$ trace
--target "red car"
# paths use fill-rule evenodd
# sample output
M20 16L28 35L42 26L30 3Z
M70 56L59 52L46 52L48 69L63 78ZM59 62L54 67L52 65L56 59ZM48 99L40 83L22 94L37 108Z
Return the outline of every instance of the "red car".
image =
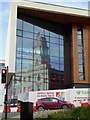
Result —
M65 109L72 108L72 104L70 102L62 100L58 98L54 98L53 96L53 98L51 97L49 98L48 96L47 98L43 98L39 99L38 100L36 103L36 107L38 111L49 110L47 109L51 110L60 109Z

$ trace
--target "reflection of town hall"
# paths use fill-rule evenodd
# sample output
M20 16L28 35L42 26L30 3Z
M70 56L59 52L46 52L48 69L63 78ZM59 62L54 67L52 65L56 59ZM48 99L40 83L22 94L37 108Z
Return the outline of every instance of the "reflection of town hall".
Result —
M58 78L60 81L60 75L63 76L63 72L55 69L56 68L51 68L50 62L49 49L47 45L47 42L45 37L42 37L38 34L36 41L36 44L34 49L33 64L32 68L30 69L26 68L22 69L22 80L20 80L20 76L21 72L20 70L17 70L15 80L16 78L16 83L14 83L14 87L11 88L14 89L14 94L21 92L28 92L34 90L34 91L38 90L42 90L55 89L60 88L60 87L57 81L58 81ZM56 77L59 76L59 78ZM11 93L10 90L9 93ZM13 91L12 92L13 94Z
M46 37L40 37L40 35L38 35L37 38L36 45L34 49L34 55L33 64L32 68L27 70L28 69L24 69L23 71L22 78L23 76L23 81L24 83L22 88L25 89L26 92L28 87L28 90L34 90L32 89L37 90L41 90L45 89L44 90L48 89L48 71L47 66L49 63L49 58L48 51L47 42L45 38ZM17 77L18 75L20 73L17 73ZM26 82L30 81L29 82L29 83Z

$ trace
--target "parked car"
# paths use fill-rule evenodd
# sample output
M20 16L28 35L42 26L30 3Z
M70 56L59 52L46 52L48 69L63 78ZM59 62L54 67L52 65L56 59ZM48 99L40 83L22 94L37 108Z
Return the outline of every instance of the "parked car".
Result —
M58 98L52 97L46 97L48 98L44 98L38 99L36 103L36 107L38 111L49 110L61 109L65 109L72 108L72 104L70 102L62 100Z

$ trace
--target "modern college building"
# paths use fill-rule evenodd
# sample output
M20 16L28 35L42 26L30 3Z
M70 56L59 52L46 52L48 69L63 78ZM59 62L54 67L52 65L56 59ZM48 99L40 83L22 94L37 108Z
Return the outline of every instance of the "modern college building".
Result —
M72 88L74 87L79 88L89 88L90 86L90 31L90 20L89 11L84 9L80 9L69 7L55 5L29 1L24 1L19 0L19 2L11 2L10 17L9 22L7 42L6 60L6 64L9 68L9 94L11 94L16 95L17 93L30 91L41 90Z

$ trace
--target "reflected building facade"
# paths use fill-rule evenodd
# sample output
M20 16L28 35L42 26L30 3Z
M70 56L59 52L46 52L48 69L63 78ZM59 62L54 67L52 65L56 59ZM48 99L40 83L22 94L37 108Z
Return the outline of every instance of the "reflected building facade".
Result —
M44 90L61 88L60 86L60 82L56 82L61 80L60 77L60 75L64 77L64 38L63 36L50 31L40 27L36 25L34 25L21 19L17 19L17 38L16 45L17 43L16 50L16 70L15 77L16 81L17 81L15 86L19 86L20 90L19 89L18 90L26 91L31 90ZM58 78L54 78L54 82L53 80L54 74L55 74L57 73ZM57 83L58 84L56 85L52 85L53 82L53 84ZM18 82L20 79L21 83ZM23 34L20 34L21 33Z
M8 55L6 64L8 65L10 69L10 73L14 73L9 83L9 94L13 94L16 97L17 93L24 92L41 90L45 90L62 89L76 87L78 88L83 87L88 87L89 83L88 81L90 77L89 76L89 71L90 67L88 67L88 65L89 57L84 57L89 54L87 48L84 47L89 44L88 37L89 26L89 22L88 22L90 18L84 15L86 15L87 11L81 10L77 10L77 12L71 14L66 12L67 10L71 11L75 11L77 9L72 8L66 8L61 6L57 6L40 3L32 2L26 2L24 1L21 3L12 4L11 11L11 16L9 26L12 30L12 23L14 32L13 31L12 36L9 32L10 36L10 37L9 41L10 45L9 47L15 52L11 53L12 58L11 56L12 62L10 59L10 54ZM15 9L15 15L13 18L12 16L14 12ZM47 6L51 8L51 10L48 10ZM35 7L36 3L37 5L37 10ZM62 13L59 9L63 9ZM84 12L86 12L83 16L82 13ZM81 18L82 16L82 21L80 20ZM81 15L79 14L81 11ZM54 11L53 9L54 6ZM58 12L57 10L58 7ZM14 25L13 23L14 20Z

